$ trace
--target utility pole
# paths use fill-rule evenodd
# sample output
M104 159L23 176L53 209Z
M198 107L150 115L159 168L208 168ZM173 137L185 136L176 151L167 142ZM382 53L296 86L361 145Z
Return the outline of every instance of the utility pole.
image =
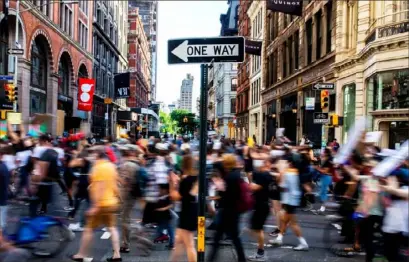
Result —
M15 46L18 48L20 48L19 41L19 21L20 5L20 1L18 0L16 2L16 13L15 32ZM18 90L18 57L16 54L15 58L14 69L14 85ZM17 100L16 98L13 102L13 111L17 113L18 97L17 95ZM5 0L7 1L9 0Z
M9 5L9 0L4 0L3 3L3 8L4 18L3 18L6 30L5 35L5 36L7 43L7 51L9 47L8 46L9 33L8 24ZM7 75L8 73L8 59L9 55L7 53L7 58L5 62L5 70L4 74Z

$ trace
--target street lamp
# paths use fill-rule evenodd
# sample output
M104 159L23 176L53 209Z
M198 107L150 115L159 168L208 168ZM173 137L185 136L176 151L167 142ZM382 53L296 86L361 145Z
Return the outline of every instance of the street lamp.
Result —
M53 1L47 2L41 5L30 7L26 9L22 10L20 10L20 0L17 0L16 5L16 12L15 33L15 45L17 48L21 48L21 46L19 43L19 17L20 13L36 8L53 3L58 3L63 2L66 4L78 4L79 2L78 0L74 1ZM17 87L18 69L18 58L19 57L15 56L14 75L14 86ZM17 100L13 102L13 111L17 111Z

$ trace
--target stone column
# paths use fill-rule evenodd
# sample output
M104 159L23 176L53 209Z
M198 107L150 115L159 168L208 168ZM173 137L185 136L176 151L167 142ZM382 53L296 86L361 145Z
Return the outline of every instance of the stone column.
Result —
M321 55L320 57L324 56L327 52L327 38L328 28L332 25L327 24L327 19L328 13L327 15L327 10L326 6L323 6L321 10L322 10L322 31L322 41L321 45L322 45L321 51Z
M298 122L299 126L297 126L297 133L296 141L298 141L301 139L304 132L303 127L303 116L301 110L302 106L304 106L304 92L302 91L298 91L297 98L297 117L296 121Z
M70 86L70 93L69 91L71 98L72 96L73 102L73 117L74 117L78 115L78 98L77 100L78 92L78 87L77 82L74 81Z
M371 5L370 5L369 1L358 1L354 4L358 5L357 9L358 11L358 22L357 20L358 25L357 36L356 35L357 43L357 51L362 50L365 46L365 39L367 36L367 31L369 30L370 24L370 9Z
M23 122L28 122L30 115L30 86L31 68L31 64L29 60L23 59L19 59L19 63L18 86L19 111L21 112ZM28 131L28 126L26 126L26 130Z
M281 98L277 98L276 107L276 113L277 111L276 118L276 122L279 128L280 126L281 128L280 114L281 116Z
M49 75L47 84L47 104L46 109L47 107L46 113L52 115L51 127L50 125L49 127L49 131L52 135L56 135L56 131L57 117L56 117L58 98L58 74L57 74L53 72Z

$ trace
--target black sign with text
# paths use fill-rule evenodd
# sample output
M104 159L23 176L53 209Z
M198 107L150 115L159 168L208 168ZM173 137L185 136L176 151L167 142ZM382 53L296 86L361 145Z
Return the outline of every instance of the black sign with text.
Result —
M303 0L267 0L267 9L271 10L272 11L279 12L292 15L298 16L302 16L303 6Z
M314 124L327 124L329 121L329 115L328 113L324 113L320 112L318 113L314 113L314 118L313 120Z
M115 98L128 98L130 95L130 73L128 72L126 73L124 73L118 74L114 76L115 90Z
M254 55L261 56L262 41L258 41L248 40L246 38L245 43L245 52L248 54Z

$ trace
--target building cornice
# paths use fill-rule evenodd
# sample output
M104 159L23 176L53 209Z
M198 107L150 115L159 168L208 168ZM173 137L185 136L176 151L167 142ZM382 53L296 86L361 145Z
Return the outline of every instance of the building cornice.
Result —
M377 52L388 51L405 48L407 50L409 43L408 39L409 33L407 33L400 36L394 38L392 42L391 39L388 39L380 41L371 42L357 54L334 64L334 69L338 72L349 69L357 65L362 63L372 55Z

